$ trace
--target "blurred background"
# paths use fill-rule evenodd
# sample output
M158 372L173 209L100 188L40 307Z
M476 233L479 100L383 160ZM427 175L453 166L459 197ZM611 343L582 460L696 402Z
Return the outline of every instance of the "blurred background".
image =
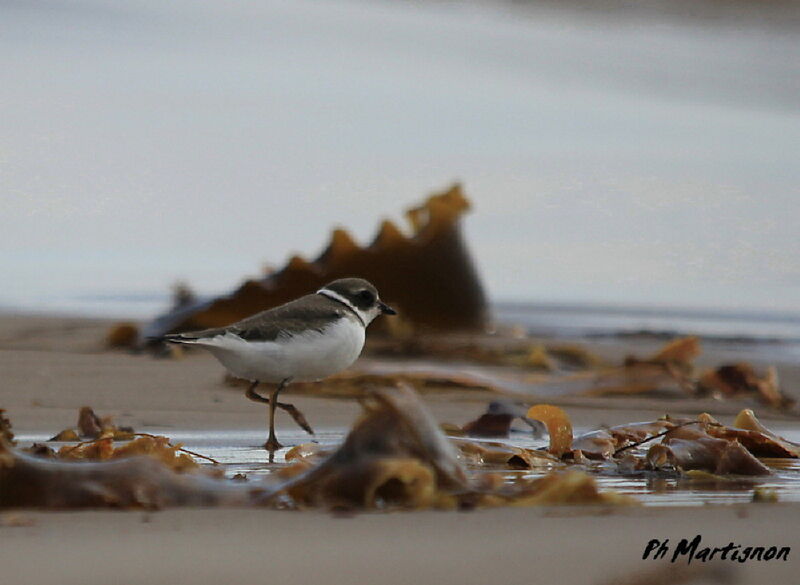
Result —
M266 264L281 266L291 251L313 258L327 242L332 225L346 225L361 243L370 241L381 217L398 218L404 208L460 180L476 209L466 220L465 233L492 300L512 312L523 302L545 307L563 323L567 313L580 321L582 307L602 306L625 314L719 316L770 321L773 335L794 337L800 329L800 267L797 230L800 219L800 11L796 2L437 2L363 1L219 2L129 0L117 2L0 0L0 264L3 272L0 307L117 316L150 316L167 305L171 284L183 278L202 294L225 292Z

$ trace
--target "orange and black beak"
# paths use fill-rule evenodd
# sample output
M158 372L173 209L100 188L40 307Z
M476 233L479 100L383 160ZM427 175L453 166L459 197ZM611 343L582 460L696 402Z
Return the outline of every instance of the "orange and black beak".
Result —
M391 315L396 315L397 313L395 310L381 301L378 301L378 307L380 310L382 314Z

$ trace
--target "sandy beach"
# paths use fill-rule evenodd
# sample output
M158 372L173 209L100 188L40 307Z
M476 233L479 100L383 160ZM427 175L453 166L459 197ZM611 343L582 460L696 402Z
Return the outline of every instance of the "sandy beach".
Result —
M648 540L669 538L672 543L700 534L709 547L729 544L794 546L800 509L794 504L724 506L607 508L588 507L512 508L459 512L420 512L340 516L319 511L295 512L226 509L174 510L159 512L6 512L0 515L0 557L5 583L57 584L115 582L158 584L239 582L306 583L324 579L336 583L361 582L406 583L410 581L455 583L520 582L607 584L632 574L649 575L647 583L697 582L792 583L795 561L730 563L705 574L707 567L695 561L690 568L701 573L681 574L686 562L641 560ZM233 431L254 437L263 428L264 412L244 398L239 391L223 385L221 368L210 356L196 352L181 359L160 359L104 349L102 342L110 321L67 317L7 315L0 318L0 405L7 410L19 438L43 436L74 424L77 409L86 404L140 430L162 433ZM621 409L607 399L592 399L584 405L561 400L577 425L593 426L652 418L665 412L665 403L641 398ZM294 395L292 400L318 428L348 427L360 409L354 401ZM487 392L432 393L424 398L438 419L463 423L481 412L492 395ZM666 406L672 414L691 413L704 406L685 401ZM785 363L780 368L785 385L797 380L797 368ZM776 427L791 425L788 420L763 413L762 420ZM615 349L606 343L603 349L608 355L631 348L622 342ZM734 412L737 405L717 404L718 410ZM289 421L279 417L281 431L289 430ZM720 359L708 351L703 360Z
M704 542L718 547L733 542L796 545L797 506L776 505L725 508L592 510L553 508L504 509L469 513L424 512L401 514L369 514L343 518L324 514L242 510L188 510L153 513L129 512L43 513L25 514L34 524L28 527L0 528L3 544L0 555L6 582L64 585L111 582L160 585L269 582L277 585L320 582L336 583L457 583L480 585L488 583L573 583L577 585L615 583L767 583L790 585L796 582L795 558L785 562L730 564L731 579L681 578L687 564L640 559L650 538L668 538L674 543L701 533ZM634 573L647 580L628 581Z
M665 585L715 583L797 585L800 541L800 277L795 226L800 222L800 116L800 3L703 0L452 2L122 0L0 1L0 96L5 122L0 143L0 585L429 584ZM352 276L368 279L398 314L369 326L366 348L350 370L317 384L292 384L280 398L297 406L317 433L312 437L279 410L276 435L285 446L271 463L265 450L267 408L248 399L209 353L150 345L154 354L105 343L112 325L135 319L139 339L224 326ZM471 422L492 407L517 426L500 438L467 436ZM791 548L786 559L720 559L725 549ZM81 464L35 458L25 448L45 442L36 455L100 459L145 452L155 456ZM75 426L82 407L92 429L61 443L48 439ZM281 354L279 374L238 372L243 377L306 377ZM309 458L287 463L287 448L312 441ZM694 563L676 553L691 541L699 548ZM282 325L246 339L284 338ZM535 432L532 419L551 422L549 436ZM10 447L6 416L20 448ZM305 309L291 319L305 328ZM702 550L720 553L707 564Z

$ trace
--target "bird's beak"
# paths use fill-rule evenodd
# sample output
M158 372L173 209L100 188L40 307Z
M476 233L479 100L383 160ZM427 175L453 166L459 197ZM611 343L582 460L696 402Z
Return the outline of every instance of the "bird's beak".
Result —
M382 314L391 315L396 315L397 313L394 309L390 307L381 301L378 301L378 307L380 310Z

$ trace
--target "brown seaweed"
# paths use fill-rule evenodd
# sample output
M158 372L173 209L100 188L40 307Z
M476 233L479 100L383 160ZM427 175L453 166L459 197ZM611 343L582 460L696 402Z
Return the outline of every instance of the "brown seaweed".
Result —
M178 474L155 457L145 456L131 457L107 461L70 462L36 457L11 448L7 442L0 438L0 508L17 507L70 509L107 507L118 508L144 508L153 509L176 506L201 506L242 505L251 497L247 491L235 485L198 474Z
M514 414L501 412L501 413L488 412L481 415L476 419L465 424L461 429L466 435L476 437L508 437L512 423L516 417Z
M286 483L272 488L262 497L270 502L282 494L305 506L382 507L445 507L518 505L575 501L625 503L614 494L600 493L591 478L582 473L553 473L538 481L522 480L509 484L500 474L484 473L471 476L466 469L547 469L585 461L583 454L618 460L621 469L677 469L691 476L716 477L727 475L768 475L771 471L754 456L759 453L771 456L792 456L794 446L762 426L750 411L742 411L733 424L746 428L727 427L705 413L694 419L672 419L667 417L650 422L628 423L576 438L566 450L563 443L571 433L567 413L550 405L537 405L530 413L550 425L552 453L504 444L458 438L449 441L457 447L457 456L411 388L377 390L365 404L366 412L353 429L342 447L319 463L326 454L317 446L297 446L288 458L296 463L280 472ZM652 446L644 456L628 450L621 459L618 452L664 436L663 442Z
M573 435L571 422L565 411L558 407L552 405L543 404L532 406L527 413L527 417L534 420L540 421L546 425L549 436L549 444L548 451L557 457L560 457L572 449L573 439Z
M117 447L110 435L61 449L56 458L39 458L22 452L0 437L0 507L83 508L92 507L155 508L174 506L246 506L263 505L281 508L312 507L365 509L384 508L458 508L480 506L563 504L632 504L635 500L609 491L601 491L593 478L582 472L552 473L534 480L522 478L510 484L498 474L479 473L471 478L461 459L471 452L473 465L480 451L480 465L491 465L492 460L508 467L527 468L560 465L556 457L537 451L488 444L477 446L462 439L457 451L410 386L375 390L363 403L365 410L341 446L329 455L309 447L295 449L290 463L265 480L247 482L219 480L196 472L195 465L185 466L184 454L161 437L140 438ZM75 456L79 461L64 461Z
M655 469L666 467L673 467L684 471L695 470L705 471L719 475L733 474L746 475L770 475L770 470L737 441L713 438L702 430L683 426L671 430L661 443L652 446L647 453L647 461Z
M713 437L737 441L743 445L749 452L758 457L785 458L800 458L800 446L785 439L775 434L761 424L751 409L744 409L738 414L731 427L719 425L710 425L706 428L706 432Z
M407 238L392 222L384 221L372 244L362 248L342 229L335 230L328 246L317 259L310 262L298 256L292 257L285 267L258 280L248 280L228 295L197 303L190 302L151 322L143 333L143 337L160 337L164 334L224 326L260 311L271 308L312 292L334 279L353 276L365 277L380 290L382 298L398 310L406 327L412 331L427 330L483 330L487 323L487 306L484 291L461 234L460 219L471 207L458 184L446 191L429 197L425 203L406 212L413 234Z
M520 419L530 427L534 437L539 437L542 433L543 429L540 423L527 417L522 406L506 400L498 400L490 402L487 411L476 419L469 422L461 427L463 434L475 437L507 437L510 433L512 424L516 419Z
M628 362L635 361L643 361L658 364L673 364L678 367L682 368L691 366L695 359L701 355L702 351L699 339L695 336L688 336L690 337L678 338L668 343L655 354L646 360L636 360L636 358L628 358Z
M592 387L583 394L593 396L633 395L665 391L673 395L677 394L699 396L710 394L718 398L730 398L753 396L762 403L776 409L785 410L795 405L795 401L780 390L777 370L771 365L763 376L759 376L752 365L746 362L720 366L697 376L693 361L703 352L697 337L686 337L671 341L655 354L646 358L628 356L621 368L614 368L602 371L595 378Z
M7 417L4 409L0 409L0 439L5 440L8 444L12 445L16 444L14 438L14 434L12 430L12 426L11 422Z
M99 416L97 416L91 407L85 406L79 409L78 428L80 435L86 438L96 438L100 436L103 431L103 427L104 425Z
M456 439L454 442L466 463L473 466L495 466L507 469L530 469L553 467L560 465L560 459L544 451L529 449L493 442L480 442Z
M260 496L266 504L286 494L295 502L311 506L330 506L351 508L399 506L408 508L431 507L443 508L506 505L535 505L581 503L632 504L633 499L611 492L600 491L593 478L581 472L553 473L535 480L522 480L511 485L506 484L497 476L485 473L471 479L452 445L410 387L402 385L395 389L377 390L365 404L366 412L353 428L342 446L328 458L311 468L306 461L298 462L296 474L289 469L290 479ZM480 451L480 464L486 464L484 457L498 457L494 461L508 465L518 460L520 468L557 464L555 457L529 450L482 444L460 439L455 441L463 454L474 455Z
M610 459L622 448L643 442L647 439L674 427L674 423L666 418L654 421L625 424L586 433L574 439L572 449L581 451L588 459Z
M77 423L77 430L72 428L64 429L49 439L49 441L58 442L62 442L77 441L83 439L112 438L116 440L128 440L134 438L134 430L129 427L119 427L113 423L113 416L99 417L91 407L85 406L80 408Z
M723 397L733 397L745 395L753 395L762 403L778 409L783 409L793 406L795 401L781 392L776 368L772 366L768 368L764 376L759 376L752 365L746 362L720 366L703 374L698 381L698 388L700 392L707 392Z
M58 459L79 461L122 459L141 455L145 455L155 458L167 467L177 472L184 472L198 469L199 465L188 452L183 451L182 445L172 445L167 437L151 435L143 435L120 445L115 445L113 438L109 437L72 445L66 445L60 448L56 455Z
M366 412L356 423L339 449L319 464L289 480L286 484L274 489L265 499L273 498L284 492L290 495L293 500L310 506L373 507L392 505L411 507L428 507L434 505L438 493L443 489L466 489L468 485L466 471L459 461L455 451L427 410L421 404L410 387L402 385L395 389L375 391L370 400L364 402Z
M642 462L629 452L620 458L622 452L663 436L662 442L650 447L645 458L646 463L651 469L674 468L684 471L695 470L718 474L766 475L772 473L757 457L796 458L800 452L800 447L776 435L764 427L750 410L743 410L736 418L732 427L725 426L708 414L701 414L695 419L672 419L667 417L651 422L630 423L587 433L573 440L569 450L564 448L564 439L557 453L563 458L572 458L576 463L583 458L617 460L621 470L637 470L642 468ZM567 428L570 419L560 409L549 412L555 408L549 405L540 405L532 408L542 412L530 415L541 420L551 416L550 426L566 437L567 433L557 430L559 425ZM551 453L553 448L553 439L551 435Z
M626 395L648 393L663 390L684 394L688 393L693 394L695 390L693 376L695 359L702 351L698 338L693 336L672 340L653 355L646 358L628 356L621 368L615 368L600 373L595 380L592 388L584 393L589 396Z

